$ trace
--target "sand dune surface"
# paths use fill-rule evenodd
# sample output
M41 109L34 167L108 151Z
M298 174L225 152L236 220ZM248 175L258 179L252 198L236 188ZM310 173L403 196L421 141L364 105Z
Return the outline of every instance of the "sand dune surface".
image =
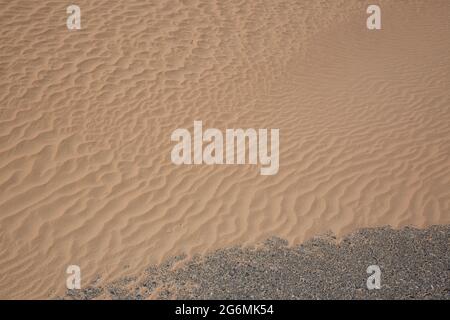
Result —
M154 1L99 1L75 0L81 11L82 30L69 31L66 26L66 1L0 0L0 298L53 298L65 292L66 266L73 264L81 266L83 281L105 281L137 272L149 265L183 253L190 256L237 244L253 244L275 235L295 244L330 231L341 237L356 229L389 225L395 228L409 225L420 227L450 223L450 4L449 0L377 1L382 9L382 30L367 30L366 23L368 1L350 0L318 1L291 0L269 1L221 1L199 0ZM280 132L280 166L277 175L261 176L256 165L174 165L171 161L171 133L178 128L191 128L197 119L210 128L278 128Z

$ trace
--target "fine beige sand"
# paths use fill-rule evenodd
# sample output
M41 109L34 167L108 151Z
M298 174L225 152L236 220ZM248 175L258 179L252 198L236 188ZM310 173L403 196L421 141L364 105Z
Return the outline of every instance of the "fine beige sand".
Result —
M382 31L368 31L366 25L368 1L354 0L313 1L305 0L247 0L103 1L73 0L81 9L82 31L69 31L66 27L68 1L0 0L0 298L53 298L64 293L67 265L80 265L83 284L99 277L100 283L136 273L147 266L184 253L190 256L229 246L254 244L274 236L288 240L291 246L330 231L340 237L357 229L387 225L397 228L408 225L419 227L450 223L450 4L449 0L381 0ZM201 120L206 128L280 128L280 169L276 176L260 176L257 165L177 166L170 161L171 133L178 128L192 128L193 120Z

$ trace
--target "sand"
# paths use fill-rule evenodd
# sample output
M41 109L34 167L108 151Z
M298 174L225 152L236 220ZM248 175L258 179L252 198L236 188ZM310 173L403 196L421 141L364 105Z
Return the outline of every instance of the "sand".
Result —
M146 267L182 254L190 257L237 245L249 246L275 236L286 240L293 247L315 236L331 232L339 239L356 230L383 226L420 228L450 224L450 4L449 0L377 1L382 9L382 31L368 31L366 25L368 1L352 0L318 1L295 0L267 1L221 1L199 0L159 1L75 1L81 9L82 30L66 30L66 1L0 0L0 298L52 298L65 294L66 266L74 264L81 266L83 283L91 283L99 274L105 283L141 272ZM176 166L170 161L171 133L178 128L191 128L196 119L209 128L278 128L280 132L280 166L277 175L261 176L257 167L250 165L208 165Z

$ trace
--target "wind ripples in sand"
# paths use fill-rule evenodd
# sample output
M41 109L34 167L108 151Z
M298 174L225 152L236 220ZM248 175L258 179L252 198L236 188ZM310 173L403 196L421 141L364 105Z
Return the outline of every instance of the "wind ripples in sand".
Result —
M70 33L65 27L65 1L0 0L0 46L0 298L54 297L64 291L66 266L79 263L85 279L121 276L180 253L195 254L230 245L255 243L276 235L294 244L330 230L340 236L361 227L450 224L450 112L449 1L383 1L383 30L374 33L365 29L366 1L211 1L207 0L153 1L76 1L82 10L82 30ZM253 166L174 166L170 161L170 133L177 128L192 126L193 120L202 120L206 127L229 128L280 128L280 172L264 178Z

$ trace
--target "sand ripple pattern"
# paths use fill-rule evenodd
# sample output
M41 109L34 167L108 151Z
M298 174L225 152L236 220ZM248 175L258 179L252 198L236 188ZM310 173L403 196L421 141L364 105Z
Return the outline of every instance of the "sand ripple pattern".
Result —
M235 244L252 244L276 235L294 244L330 230L340 236L360 227L450 224L450 1L379 1L383 11L383 31L371 32L365 28L367 2L354 0L316 1L291 0L269 1L262 0L74 1L82 10L82 31L70 32L65 28L67 0L0 0L0 254L0 298L53 298L65 290L65 268L70 264L80 264L86 282L99 274L102 280L132 274L147 265L181 253L193 254ZM173 166L170 161L170 133L178 127L192 127L193 120L202 120L205 127L230 128L280 128L280 172L275 176L261 176L254 166Z

